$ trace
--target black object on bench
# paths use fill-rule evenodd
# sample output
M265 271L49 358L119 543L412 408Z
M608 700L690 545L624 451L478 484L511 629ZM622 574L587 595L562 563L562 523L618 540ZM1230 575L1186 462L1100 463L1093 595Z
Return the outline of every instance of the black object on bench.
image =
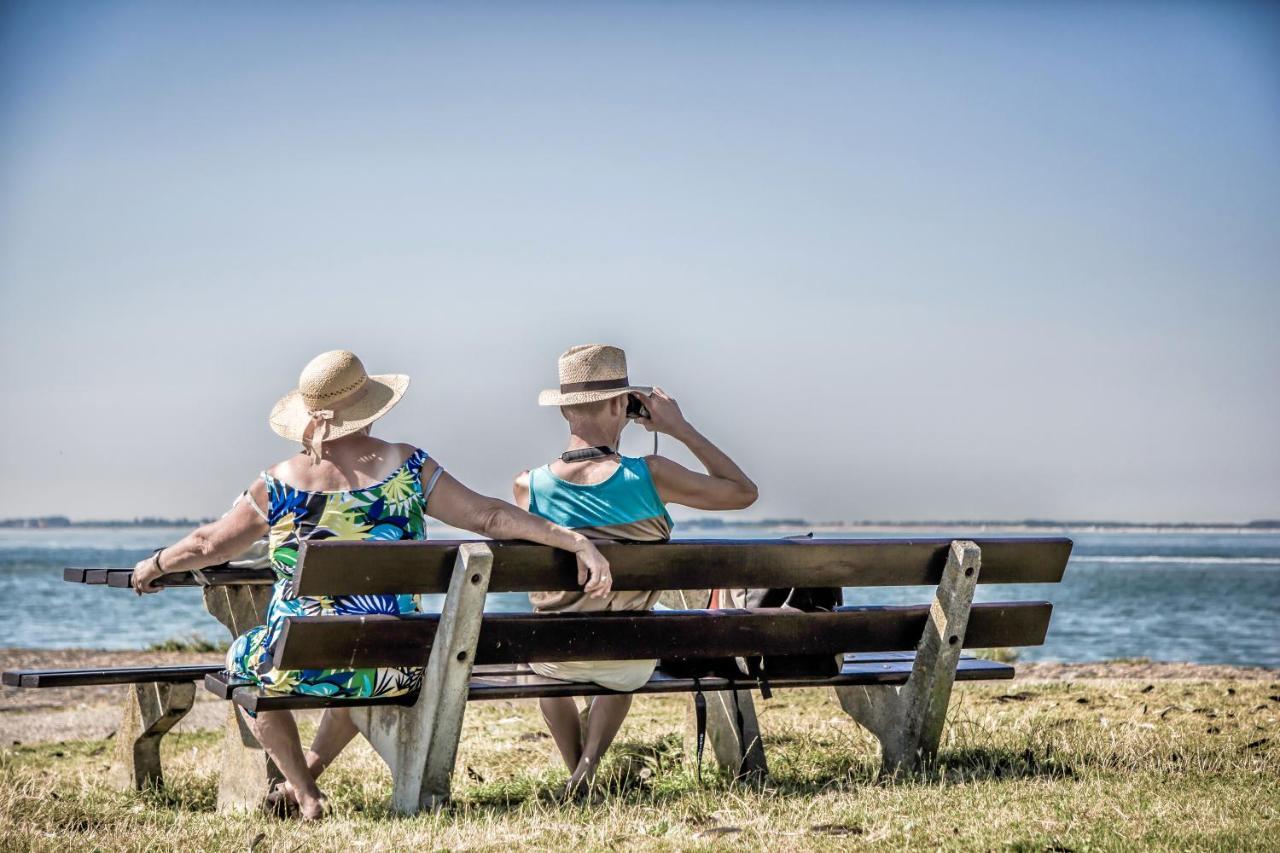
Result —
M612 613L483 614L486 591L577 590L573 555L540 546L502 542L306 543L295 574L295 589L301 594L447 593L442 614L356 617L290 617L275 651L274 664L283 668L337 668L426 665L421 695L374 701L274 694L215 675L205 677L208 689L255 711L345 706L394 774L393 808L408 814L446 801L465 704L469 699L601 694L603 688L540 679L523 666L538 661L734 656L756 654L857 654L846 659L840 676L771 680L771 686L833 686L844 709L881 739L885 773L910 770L932 759L937 748L953 681L1013 677L1012 666L961 657L962 648L1035 645L1044 641L1052 606L1040 601L971 605L976 583L1059 582L1072 546L1068 538L931 540L687 540L658 544L602 544L618 590L667 589L686 606L704 607L711 587L937 585L933 604L902 607L846 607L832 613L733 610ZM711 705L709 731L717 760L737 776L762 776L766 764L750 695L742 683L706 678L696 686L719 693ZM692 691L694 682L659 673L637 693Z
M270 567L253 568L227 564L223 564L194 572L184 572L165 575L155 581L154 585L161 588L180 587L240 586L257 584L268 585L274 583L276 576ZM63 578L65 582L93 585L103 585L115 588L132 588L132 568L94 568L68 567L63 569Z
M0 675L3 686L29 688L48 688L149 683L192 682L199 681L209 674L220 672L224 666L223 662L205 664L107 668L6 671Z

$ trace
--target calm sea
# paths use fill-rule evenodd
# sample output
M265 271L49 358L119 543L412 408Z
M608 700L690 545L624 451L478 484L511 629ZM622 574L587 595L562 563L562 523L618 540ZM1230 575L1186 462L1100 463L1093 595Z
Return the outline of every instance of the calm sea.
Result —
M1055 610L1046 645L1021 653L1025 660L1092 661L1124 657L1280 667L1280 534L1272 532L1083 532L1064 530L1077 543L1062 585L979 586L978 599L988 601L1041 598L1054 602ZM137 648L169 638L195 634L224 640L223 628L204 612L198 590L177 589L139 599L129 591L64 583L60 578L63 566L128 566L176 536L174 530L128 529L0 530L0 646L47 647ZM926 591L916 588L846 590L846 604L916 603L929 600ZM524 595L494 594L489 609L510 611L528 609ZM826 534L831 536L958 535L958 531L901 534L861 530ZM751 530L750 538L795 534L796 528ZM688 536L724 536L690 529ZM1009 535L968 531L968 535Z

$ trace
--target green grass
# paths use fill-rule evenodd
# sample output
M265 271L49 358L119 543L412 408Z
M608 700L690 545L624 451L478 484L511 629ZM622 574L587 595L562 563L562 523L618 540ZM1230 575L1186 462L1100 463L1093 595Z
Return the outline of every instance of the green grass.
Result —
M168 652L219 653L225 653L229 647L229 642L225 641L213 642L195 632L185 637L172 637L162 641L150 644L145 649L149 651Z
M17 747L0 751L0 849L211 849L262 850L534 847L576 851L606 847L786 849L854 847L993 850L1276 849L1280 816L1280 684L1263 682L1110 682L963 685L956 689L937 771L893 783L877 781L875 744L822 690L779 691L771 702L758 701L771 767L771 780L761 790L734 786L705 767L701 786L685 763L683 740L687 698L640 697L602 771L603 791L594 802L561 807L554 798L565 777L533 703L471 703L454 779L455 803L438 814L399 819L389 814L390 776L363 742L354 745L321 781L335 803L335 817L320 826L304 826L255 815L222 816L215 813L219 754L217 733L171 736L166 741L166 788L141 794L112 792L102 781L112 753L109 740Z
M1019 656L1017 648L1003 647L995 647L977 649L972 652L976 658L1011 664L1017 661Z

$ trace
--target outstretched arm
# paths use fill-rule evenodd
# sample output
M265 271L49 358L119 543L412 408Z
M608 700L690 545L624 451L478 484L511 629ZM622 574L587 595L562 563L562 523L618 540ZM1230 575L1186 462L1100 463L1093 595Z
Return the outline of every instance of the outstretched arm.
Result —
M427 511L429 515L451 526L473 532L492 539L519 539L547 545L569 551L576 555L578 566L578 582L584 584L584 592L593 597L602 598L611 591L612 579L608 562L587 537L533 515L504 501L475 493L445 472L441 474L428 500ZM425 466L422 473L423 482L429 483L435 469L431 466Z
M214 522L201 526L176 543L137 563L133 572L133 587L138 594L160 592L154 583L161 575L184 572L221 564L241 554L256 540L266 534L268 527L264 519L248 502L252 501L256 507L265 507L267 500L265 484L260 478L249 489L246 495L237 501L226 515Z
M757 486L731 458L693 427L684 417L677 402L658 388L644 400L650 417L638 420L647 430L665 433L684 443L705 468L707 473L698 473L662 456L653 455L645 458L662 500L699 509L716 510L744 509L754 503L758 496Z

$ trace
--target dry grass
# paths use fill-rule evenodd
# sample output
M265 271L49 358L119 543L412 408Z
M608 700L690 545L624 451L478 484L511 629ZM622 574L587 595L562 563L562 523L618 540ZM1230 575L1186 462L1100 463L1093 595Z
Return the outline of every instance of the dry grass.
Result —
M323 780L336 805L336 816L321 826L303 826L252 815L225 817L215 813L218 736L210 732L168 739L167 788L139 795L110 792L101 780L111 753L109 740L14 748L0 752L0 849L217 849L260 850L535 847L567 850L612 847L848 848L853 846L1038 850L1134 849L1277 849L1280 820L1280 684L1264 682L1103 682L958 686L938 772L893 784L876 783L874 743L821 691L785 691L760 704L773 773L763 790L735 788L708 771L701 787L681 762L686 699L640 697L606 768L607 792L597 802L564 807L553 800L564 777L532 703L472 703L455 779L455 805L442 813L405 820L388 815L389 775L363 743L352 748Z

